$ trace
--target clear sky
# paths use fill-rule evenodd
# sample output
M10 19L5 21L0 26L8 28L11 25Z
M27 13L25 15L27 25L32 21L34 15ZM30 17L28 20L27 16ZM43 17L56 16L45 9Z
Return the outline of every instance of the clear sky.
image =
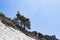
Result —
M60 38L60 0L0 0L0 12L2 12L8 17L15 17L16 12L17 14L18 9L23 16L24 14L24 16L29 18L31 22L31 27L32 29L31 30L35 31L35 30L44 34L53 35L55 34L57 37L58 38Z

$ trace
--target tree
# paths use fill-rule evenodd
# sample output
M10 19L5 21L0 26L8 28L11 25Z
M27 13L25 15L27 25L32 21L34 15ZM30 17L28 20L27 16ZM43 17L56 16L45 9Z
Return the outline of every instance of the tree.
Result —
M25 20L25 25L29 30L30 28L30 24L31 26L30 21L27 17Z
M25 16L21 16L21 19L23 20L21 20L24 26L24 30L25 28L26 26L29 30L30 28L30 20L29 19L24 17Z
M19 12L18 10L16 16L17 16L17 20L22 20L20 19L21 15Z
M19 24L21 24L21 27L24 27L24 30L25 30L25 26L26 28L30 29L30 20L27 18L21 15L18 10L16 15L17 17L16 18L17 19L17 22L19 20L20 22ZM22 26L23 25L23 26Z
M17 12L15 20L19 23L19 24L22 28L22 23L23 25L22 21L23 19L20 13L19 12L18 10Z

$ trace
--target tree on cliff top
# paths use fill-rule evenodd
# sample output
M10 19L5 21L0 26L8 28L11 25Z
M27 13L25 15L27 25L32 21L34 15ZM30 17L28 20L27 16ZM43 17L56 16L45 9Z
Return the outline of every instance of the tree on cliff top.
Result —
M30 29L30 20L19 13L19 12L18 10L16 16L18 17L16 19L20 21L21 27L23 24L24 30L26 28Z

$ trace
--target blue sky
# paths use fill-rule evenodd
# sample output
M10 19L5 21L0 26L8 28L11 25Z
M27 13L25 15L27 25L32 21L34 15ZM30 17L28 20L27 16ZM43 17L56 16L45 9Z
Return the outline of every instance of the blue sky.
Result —
M60 28L60 0L0 0L0 12L3 12L7 17L11 17L11 18L15 17L16 12L17 14L18 9L23 16L24 14L24 16L29 18L31 22L31 27L32 29L31 30L35 31L35 30L44 34L53 35L55 34L57 37L58 38L60 38L60 30L59 32Z

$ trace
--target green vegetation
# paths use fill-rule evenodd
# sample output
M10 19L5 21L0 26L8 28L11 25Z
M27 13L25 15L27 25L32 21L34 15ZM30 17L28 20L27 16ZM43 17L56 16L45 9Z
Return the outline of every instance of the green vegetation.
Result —
M2 13L0 13L0 17L3 18L5 18L5 15Z
M16 26L12 28L15 28L21 31L27 35L31 37L36 38L40 40L40 39L45 38L47 40L58 40L55 35L51 36L41 34L43 33L39 33L36 31L31 32L27 30L26 31L26 27L27 29L31 29L31 26L29 18L27 18L19 13L19 11L17 11L16 17L12 19L7 17L2 13L0 13L0 18L5 19L3 20L7 20L11 22ZM8 24L8 23L7 22L7 24Z
M22 24L23 26L25 31L25 27L29 29L30 29L30 20L27 18L23 16L19 13L19 10L16 15L18 17L14 18L20 21L19 25L20 23L22 28Z

